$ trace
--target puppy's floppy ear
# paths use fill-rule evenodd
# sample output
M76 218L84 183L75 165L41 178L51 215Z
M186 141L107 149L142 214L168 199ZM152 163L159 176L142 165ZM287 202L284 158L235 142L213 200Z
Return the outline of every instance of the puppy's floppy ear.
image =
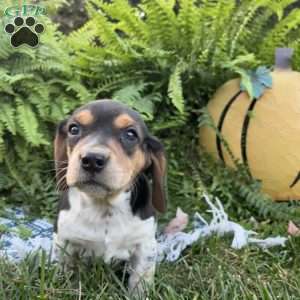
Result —
M66 126L67 120L64 120L58 125L54 142L54 157L55 163L56 179L58 186L58 190L62 190L64 189L62 188L66 186L66 180L65 178L67 170L68 163L67 146L66 142L67 136Z
M148 161L149 166L147 170L151 172L152 178L152 203L155 209L162 213L166 211L167 199L165 186L166 174L166 159L164 149L162 143L155 137L149 136L146 141L149 154L149 163Z

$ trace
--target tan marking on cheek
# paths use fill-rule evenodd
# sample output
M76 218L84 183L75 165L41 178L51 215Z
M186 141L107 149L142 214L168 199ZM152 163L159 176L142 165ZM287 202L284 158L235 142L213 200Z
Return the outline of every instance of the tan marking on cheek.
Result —
M128 169L128 167L129 163L128 158L125 153L121 146L119 143L113 140L112 140L108 142L108 145L110 149L111 149L113 154L114 154L116 159L120 165L125 166L123 167Z
M141 172L144 167L146 163L146 159L144 154L141 149L137 149L132 158L135 174L136 175L140 172Z
M88 125L92 124L92 123L94 120L94 118L91 112L92 111L86 110L84 110L80 112L76 115L75 114L75 118L80 124L84 125Z
M87 143L87 138L84 138L77 144L75 146L72 150L68 147L69 162L66 179L68 184L74 184L77 180L80 174L79 175L80 167L80 159L84 152L86 147L85 147Z
M68 154L69 156L69 162L66 179L67 179L67 183L70 185L74 184L76 182L79 175L78 172L79 172L80 164L80 148L76 147Z
M112 154L110 159L113 160L114 165L116 165L123 170L123 181L126 181L127 184L131 184L132 180L136 177L136 175L142 171L145 165L146 159L144 154L141 149L137 149L134 154L130 157L125 153L121 145L117 142L113 140L108 143L108 144Z
M71 149L69 145L67 147L67 155L69 159L71 154Z
M118 128L125 128L129 126L134 124L134 120L127 114L122 114L118 116L114 121L114 126Z
M113 140L112 140L108 142L108 145L111 150L111 159L114 160L115 160L115 164L122 168L130 177L131 175L133 170L132 169L132 165L130 160L119 143Z

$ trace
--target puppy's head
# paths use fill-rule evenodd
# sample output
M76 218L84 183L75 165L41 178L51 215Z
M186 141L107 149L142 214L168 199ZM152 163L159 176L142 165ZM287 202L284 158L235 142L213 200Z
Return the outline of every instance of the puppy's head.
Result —
M138 113L119 103L111 100L99 100L90 103L76 110L70 118L61 122L58 127L55 142L55 151L56 173L59 188L75 187L99 201L112 198L120 192L130 189L138 175L145 171L152 173L152 202L155 208L162 213L165 209L164 179L166 168L166 162L162 144L154 137L149 134L147 127Z

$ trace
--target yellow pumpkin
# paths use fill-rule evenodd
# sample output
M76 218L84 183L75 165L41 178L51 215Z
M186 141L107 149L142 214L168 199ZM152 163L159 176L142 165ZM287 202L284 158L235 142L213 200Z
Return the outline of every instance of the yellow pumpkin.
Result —
M226 83L218 90L210 101L207 108L216 126L228 144L235 157L248 166L250 172L253 177L262 181L263 191L270 195L274 200L300 200L300 73L287 69L280 68L272 72L272 87L265 90L260 98L251 100L247 93L240 90L240 79L234 79ZM200 143L205 150L224 161L226 165L234 168L234 164L226 148L216 134L215 129L205 126L200 128Z

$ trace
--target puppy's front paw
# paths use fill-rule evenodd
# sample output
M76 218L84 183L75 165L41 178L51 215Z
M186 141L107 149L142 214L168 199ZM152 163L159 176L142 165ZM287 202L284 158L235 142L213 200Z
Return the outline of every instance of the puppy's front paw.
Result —
M73 271L76 265L77 253L76 248L66 241L61 241L56 234L54 234L53 239L53 254L55 261L57 261L59 265L59 270L62 272Z
M128 289L133 299L145 300L146 299L150 289L154 283L154 280L155 266L153 266L142 275L142 276L137 273L133 271L129 279Z
M136 283L133 283L130 279L129 284L129 292L133 300L143 300L147 299L147 295L149 290L149 284L142 280L140 280Z

